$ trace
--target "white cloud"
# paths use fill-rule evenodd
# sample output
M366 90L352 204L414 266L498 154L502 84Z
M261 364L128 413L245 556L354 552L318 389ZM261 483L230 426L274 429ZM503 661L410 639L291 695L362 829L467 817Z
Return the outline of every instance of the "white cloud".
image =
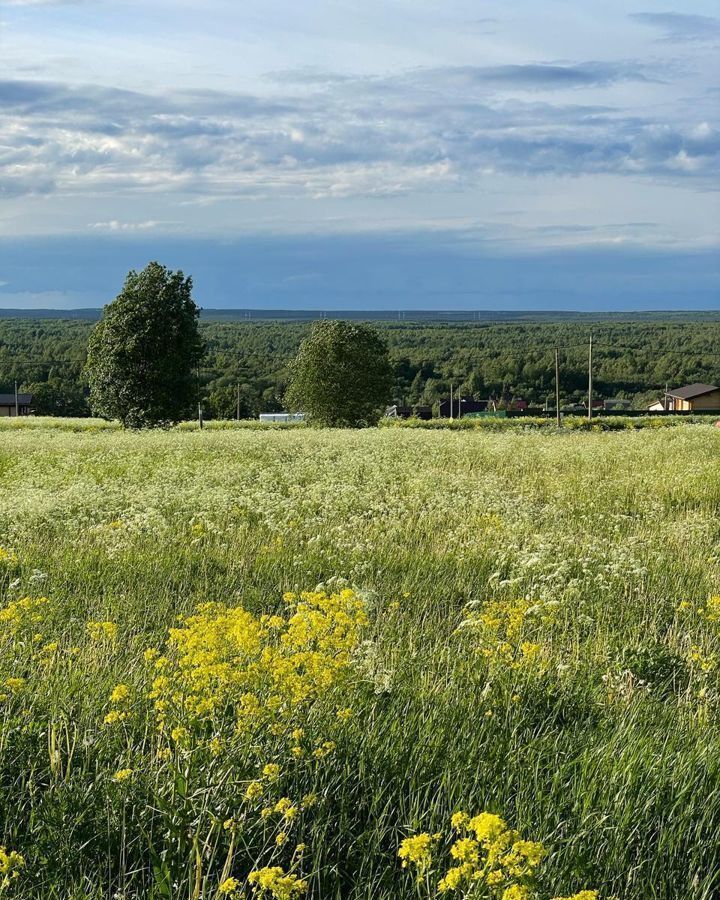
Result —
M151 230L172 225L173 223L164 222L153 220L149 220L138 222L124 222L114 219L109 221L89 223L88 228L95 230L113 232L138 232Z
M30 81L0 82L0 127L5 137L0 149L0 193L10 196L33 194L110 197L117 193L240 197L264 199L375 197L394 196L420 191L457 191L497 174L563 177L602 173L656 179L692 179L709 186L720 166L720 133L703 118L685 123L630 115L613 107L512 98L484 88L487 69L464 69L418 71L380 80L360 78L338 82L317 92L280 99L212 91L179 92L157 95L106 88ZM593 63L551 68L550 81L580 78L632 77L637 68ZM158 226L117 221L114 216L92 226L118 231ZM535 65L509 77L545 81L548 75Z
M69 5L84 2L84 0L4 0L3 5L7 7L24 7L47 6L54 6Z

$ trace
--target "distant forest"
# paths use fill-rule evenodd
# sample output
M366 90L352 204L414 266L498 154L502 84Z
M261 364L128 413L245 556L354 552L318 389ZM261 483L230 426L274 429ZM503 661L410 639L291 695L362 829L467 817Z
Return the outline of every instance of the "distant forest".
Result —
M379 321L375 323L387 341L395 373L394 400L399 403L435 405L451 388L478 399L505 395L525 398L533 406L554 405L554 348L560 348L562 404L582 401L587 395L588 340L592 331L594 346L594 391L598 398L629 398L636 409L652 403L666 388L693 382L720 383L720 316L659 314L652 316L566 317L477 322ZM197 385L207 418L234 418L239 385L241 417L256 417L260 412L281 410L288 377L288 365L311 326L308 321L229 321L203 318L200 326L207 350ZM22 391L33 392L36 412L51 415L90 415L83 372L87 339L94 322L87 319L0 317L0 392L12 391L16 379Z

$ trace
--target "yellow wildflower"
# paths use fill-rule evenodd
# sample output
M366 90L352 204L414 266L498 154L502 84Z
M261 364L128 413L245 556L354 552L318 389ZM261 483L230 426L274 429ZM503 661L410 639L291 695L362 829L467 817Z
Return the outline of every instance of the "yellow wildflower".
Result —
M89 621L86 625L86 629L91 639L95 641L114 641L117 636L118 628L117 624L111 621Z
M331 741L327 741L316 748L313 752L313 756L317 759L323 759L332 753L336 748L335 742Z
M466 812L458 811L451 816L451 825L453 829L458 830L466 827L470 821L470 817Z
M464 881L472 876L473 872L472 866L463 865L450 868L442 879L438 882L438 891L441 893L457 890L462 885Z
M429 868L432 862L432 854L433 836L428 833L422 833L415 836L406 838L401 843L398 851L398 855L402 862L403 869L411 865L415 867L417 871L418 878L422 878Z
M104 717L104 724L110 726L127 720L129 716L127 712L118 710L112 710Z
M477 839L483 843L488 844L496 840L499 835L506 831L506 825L502 818L497 815L490 813L484 812L472 818L467 824L467 828L475 833Z
M130 768L126 768L116 771L112 778L112 780L117 783L121 783L131 778L133 774L134 770Z
M306 892L307 884L304 880L293 874L286 874L281 867L266 867L251 872L248 877L248 881L261 896L268 895L275 900L294 900Z
M220 884L218 888L218 893L223 896L228 896L236 893L240 888L240 883L235 877L229 877Z
M283 815L286 820L290 821L296 817L298 812L298 808L292 802L289 797L284 797L277 802L274 809L275 812Z
M118 684L112 691L110 697L110 702L117 704L123 703L130 698L130 688L125 684Z
M177 744L181 744L185 742L189 735L188 729L183 726L178 726L173 728L170 735L172 740Z
M260 798L263 793L263 784L259 781L251 781L248 785L245 792L245 799L252 802Z
M502 895L502 900L531 900L533 895L528 887L516 884L506 888Z
M473 865L477 865L479 858L479 845L477 841L469 838L464 838L455 842L450 850L452 856L456 859L463 863L469 863Z
M0 546L0 565L11 566L15 565L18 560L17 555L12 551L7 549Z
M20 870L25 867L25 859L21 854L15 851L8 851L5 846L0 846L0 875L4 876L6 885L9 879L18 877ZM0 882L1 887L3 882Z

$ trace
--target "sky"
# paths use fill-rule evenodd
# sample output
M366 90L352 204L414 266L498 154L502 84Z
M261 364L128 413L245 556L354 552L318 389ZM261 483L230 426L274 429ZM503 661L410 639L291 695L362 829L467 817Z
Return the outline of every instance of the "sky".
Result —
M0 308L102 307L120 290L125 273L154 259L193 275L196 299L204 308L421 309L720 309L720 20L716 0L687 0L670 7L646 0L516 0L512 4L469 0L0 0Z

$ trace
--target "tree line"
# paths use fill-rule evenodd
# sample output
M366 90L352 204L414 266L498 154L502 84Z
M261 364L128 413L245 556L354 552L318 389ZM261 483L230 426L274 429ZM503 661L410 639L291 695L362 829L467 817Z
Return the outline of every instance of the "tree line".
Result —
M387 347L390 370L389 400L405 405L435 405L453 389L476 398L506 395L521 396L533 405L543 405L554 393L554 348L560 347L562 402L571 403L585 399L587 388L587 344L591 330L594 338L594 389L597 397L627 397L637 409L651 402L668 386L698 381L717 384L720 378L720 322L716 316L660 314L638 318L597 317L594 321L563 319L511 322L376 322L373 331ZM189 353L191 371L182 390L191 414L200 399L206 418L257 417L259 413L285 409L293 362L303 341L311 335L312 325L304 322L204 320L192 312L199 353ZM32 392L37 413L55 415L90 415L91 409L88 368L90 335L111 315L112 303L98 326L87 320L0 318L0 391L12 391L16 379L21 390ZM136 313L125 321L127 335L136 349L142 345L143 326ZM188 279L158 267L179 290ZM138 282L130 280L117 299L138 291ZM154 289L145 272L130 274L136 279L144 278L151 295ZM191 298L191 282L186 285L186 300ZM137 371L142 382L145 361ZM100 358L107 356L107 347L100 349Z

